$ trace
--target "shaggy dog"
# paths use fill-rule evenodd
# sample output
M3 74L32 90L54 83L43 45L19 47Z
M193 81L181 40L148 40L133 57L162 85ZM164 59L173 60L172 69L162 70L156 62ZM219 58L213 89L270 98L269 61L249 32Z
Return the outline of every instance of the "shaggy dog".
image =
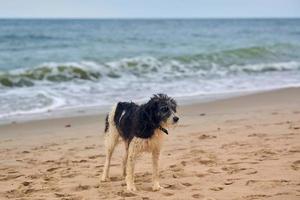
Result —
M106 118L105 127L105 141L106 159L101 180L103 181L107 181L109 176L109 168L112 154L120 136L124 142L126 153L122 163L123 169L123 176L126 176L127 191L137 191L134 182L134 169L136 158L143 152L148 152L152 153L153 179L153 190L155 191L160 189L159 180L159 175L158 162L163 138L164 134L168 134L168 127L177 123L179 119L176 115L176 109L177 105L175 100L164 94L156 94L146 104L138 105L132 102L120 102L115 106L113 108Z

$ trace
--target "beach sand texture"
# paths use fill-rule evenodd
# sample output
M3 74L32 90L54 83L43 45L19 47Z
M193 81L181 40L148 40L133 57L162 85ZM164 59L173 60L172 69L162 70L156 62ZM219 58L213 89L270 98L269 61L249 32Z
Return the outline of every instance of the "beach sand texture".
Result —
M163 189L157 192L151 191L151 176L152 170L150 155L145 154L137 161L136 170L136 183L138 191L134 193L127 192L124 179L121 175L121 163L124 148L122 144L118 146L112 158L111 181L101 183L100 178L105 158L103 144L103 115L53 119L20 123L16 122L0 126L0 199L61 199L70 200L93 199L223 199L242 199L246 200L259 199L283 199L296 200L300 199L300 88L291 88L206 103L196 103L179 108L180 118L180 124L166 136L160 161L160 182Z

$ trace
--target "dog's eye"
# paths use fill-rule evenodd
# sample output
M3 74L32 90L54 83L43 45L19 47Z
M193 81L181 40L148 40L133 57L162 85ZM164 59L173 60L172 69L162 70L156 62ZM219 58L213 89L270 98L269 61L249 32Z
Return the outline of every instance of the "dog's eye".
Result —
M166 112L170 109L167 107L162 107L161 110L162 112Z

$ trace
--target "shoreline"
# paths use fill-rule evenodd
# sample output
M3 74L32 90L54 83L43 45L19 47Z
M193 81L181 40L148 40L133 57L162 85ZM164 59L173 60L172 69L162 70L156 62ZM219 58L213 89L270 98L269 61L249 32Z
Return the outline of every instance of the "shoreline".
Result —
M235 93L235 97L231 92L231 95L227 97L223 95L219 98L211 99L207 101L203 100L199 100L199 96L195 96L183 97L179 101L179 109L184 112L190 111L195 112L190 109L196 107L201 108L203 112L215 110L216 106L221 108L221 110L226 110L232 108L232 102L236 102L240 105L240 102L247 101L251 99L255 100L255 98L262 96L270 96L273 94L285 97L285 94L281 95L281 93L287 93L290 95L293 93L297 96L295 92L290 91L300 91L300 87L290 87L284 88L271 90L251 92ZM41 117L40 115L34 116L37 118L30 118L18 120L9 120L5 123L0 122L0 139L1 137L1 132L6 132L1 130L6 127L10 127L16 125L27 125L31 126L31 124L47 124L47 122L57 123L71 121L84 121L99 119L99 121L104 121L105 115L109 110L112 106L107 106L99 108L100 107L96 105L97 111L92 106L93 113L85 112L80 109L66 114L65 110L62 110L63 115L47 116ZM246 108L251 109L255 103L252 101L250 104L242 107ZM263 106L267 106L268 104L272 104L272 102L263 102ZM240 109L241 105L237 106L233 106L235 110ZM231 102L227 107L226 102ZM257 103L261 106L261 102ZM286 101L290 98L286 98L285 101ZM179 100L175 98L177 101ZM214 107L214 109L210 108ZM68 125L67 123L64 124Z
M24 123L33 121L53 119L58 119L72 117L77 117L97 115L102 115L107 112L108 112L112 105L97 105L93 106L76 107L68 108L60 108L56 110L49 109L48 111L34 113L30 113L15 115L11 117L4 117L0 118L0 126L12 123ZM267 92L287 89L292 88L300 88L300 86L286 86L288 87L277 88L273 88L257 90L237 91L220 93L206 94L205 95L201 94L197 94L178 96L174 97L180 105L185 105L183 106L200 103L205 103L219 101L234 98L241 96L247 96L247 95L263 93ZM140 100L136 103L141 103L145 102L145 100Z

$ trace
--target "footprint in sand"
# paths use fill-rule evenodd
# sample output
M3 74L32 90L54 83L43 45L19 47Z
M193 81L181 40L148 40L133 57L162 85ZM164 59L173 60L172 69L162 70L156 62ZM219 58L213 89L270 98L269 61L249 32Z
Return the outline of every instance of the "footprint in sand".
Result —
M29 186L32 182L25 181L21 184L24 186Z
M79 191L88 190L91 188L89 185L80 185L82 184L78 185L75 189L75 191Z
M178 190L186 188L181 184L179 183L173 183L171 184L165 184L163 187L167 189L174 190Z
M122 192L117 192L117 195L123 197L133 197L137 195L131 192L125 191L120 191Z
M105 155L100 155L102 154L98 155L94 155L87 157L90 159L94 159L102 157L105 157Z
M287 195L291 195L291 193L287 192L281 192L277 193L273 196L280 196Z
M255 137L262 138L267 136L267 134L263 133L252 133L254 134L249 134L248 137Z
M200 158L196 158L194 161L199 163L200 164L208 166L215 166L216 165L216 161L212 159L199 157Z
M208 174L203 173L199 173L195 175L200 178L207 176Z
M294 124L290 124L289 129L295 130L299 130L300 128L300 126Z
M197 138L200 140L207 139L213 139L217 137L218 136L213 135L209 135L203 134Z
M161 193L165 196L173 196L174 194L175 193L167 192L163 192L165 193Z
M230 180L226 180L224 183L224 185L230 185L234 183L234 181Z
M260 150L249 153L256 157L260 157L258 159L259 161L268 160L278 160L278 158L274 157L278 154L277 153L269 149L260 149Z
M225 171L229 174L234 174L239 173L243 172L242 173L247 175L256 174L257 172L258 171L252 168L246 168L242 167L232 166L226 167L226 166L221 169L224 171Z
M220 191L224 189L225 188L218 186L220 187L215 187L209 188L210 190L215 191Z
M52 172L58 169L60 169L60 167L54 167L47 169L48 172Z
M252 186L258 189L268 189L277 187L282 186L289 184L290 181L288 180L281 179L283 180L249 180L246 182L246 186Z
M110 177L110 181L114 182L115 181L122 181L123 179L123 177L119 176L115 176L117 177Z
M175 165L170 165L169 167L171 171L175 172L179 172L184 170L183 169L181 165L183 164L173 164Z
M189 187L193 185L192 184L187 182L186 183L182 183L182 185Z
M54 160L47 160L43 162L41 163L43 164L54 163L56 161Z
M86 163L88 161L83 159L81 160L77 161L79 160L73 160L72 163Z
M291 147L289 151L291 153L300 153L300 147L298 146L296 147Z
M203 195L199 194L193 194L192 197L197 199L205 197Z
M19 173L17 170L13 169L8 169L7 172L8 174L12 174Z
M70 197L71 195L70 194L62 193L54 193L55 196L58 197L62 198L62 197ZM63 198L64 199L66 198ZM67 199L68 199L69 198L67 198Z
M93 146L86 146L85 149L87 150L91 149L95 149L95 147Z
M293 162L291 166L292 169L297 171L298 170L300 169L300 160L296 160L298 161Z

